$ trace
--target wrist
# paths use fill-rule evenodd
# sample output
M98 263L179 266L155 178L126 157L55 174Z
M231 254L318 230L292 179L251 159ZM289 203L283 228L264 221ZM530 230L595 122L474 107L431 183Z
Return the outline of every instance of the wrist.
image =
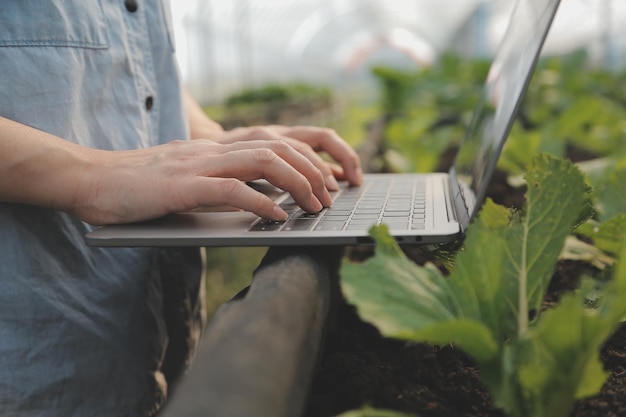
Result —
M223 127L218 123L206 117L204 120L197 120L191 125L190 130L190 135L191 139L213 139L217 135L221 135L224 131Z
M90 150L34 128L6 119L0 118L0 153L3 157L0 163L0 201L15 203L29 204L66 211L70 211L75 198L74 194L77 186L82 180L84 168L88 163Z

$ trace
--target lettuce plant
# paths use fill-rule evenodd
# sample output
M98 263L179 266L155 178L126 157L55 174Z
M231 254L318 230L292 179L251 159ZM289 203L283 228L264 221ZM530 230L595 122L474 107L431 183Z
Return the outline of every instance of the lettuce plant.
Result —
M563 296L557 306L544 310L542 303L565 241L574 228L590 216L587 195L589 190L579 169L566 160L542 155L533 159L526 175L527 188L526 201L522 210L514 212L488 200L469 229L463 246L454 260L449 276L444 276L434 265L419 266L408 259L382 226L373 228L371 232L377 243L376 255L362 263L344 262L341 273L343 290L348 302L354 304L363 319L372 323L387 337L438 345L453 344L471 356L478 365L482 379L495 401L508 415L516 417L560 417L569 415L575 400L596 394L608 377L599 359L599 350L626 314L626 262L614 266L612 280L602 291L592 311L586 303L586 295L592 291L592 284L584 281L578 290ZM623 239L617 256L626 260Z

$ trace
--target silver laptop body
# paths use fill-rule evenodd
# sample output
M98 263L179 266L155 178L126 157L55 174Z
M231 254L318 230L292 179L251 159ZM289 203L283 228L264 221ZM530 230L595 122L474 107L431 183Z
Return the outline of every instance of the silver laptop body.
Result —
M139 223L102 226L85 235L87 243L94 246L273 246L296 245L355 245L372 243L367 231L372 225L383 223L388 225L393 236L400 244L434 244L454 241L461 237L484 199L487 187L530 79L560 0L518 0L513 12L509 26L491 65L480 100L475 109L472 121L460 146L453 166L448 173L404 174L366 174L362 186L352 187L342 184L341 189L333 194L334 202L332 206L315 215L305 213L295 205L289 195L262 181L251 185L273 196L291 216L284 222L268 221L248 212L205 210L172 214L158 219Z

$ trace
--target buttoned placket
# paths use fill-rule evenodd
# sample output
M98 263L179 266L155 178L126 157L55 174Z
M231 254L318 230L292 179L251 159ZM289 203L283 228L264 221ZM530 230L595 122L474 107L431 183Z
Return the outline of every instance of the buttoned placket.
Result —
M157 137L158 133L158 124L156 120L156 112L154 108L157 104L154 92L157 84L152 57L152 51L150 43L150 38L146 24L145 10L142 10L142 6L140 0L124 0L124 4L126 15L128 41L131 53L129 59L134 78L135 85L141 101L137 104L142 106L142 119L151 134Z

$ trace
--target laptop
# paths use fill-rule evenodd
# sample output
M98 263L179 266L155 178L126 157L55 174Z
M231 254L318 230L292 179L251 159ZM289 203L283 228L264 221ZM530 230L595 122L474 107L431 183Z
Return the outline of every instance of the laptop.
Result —
M290 215L284 222L269 221L249 212L232 210L200 210L172 214L158 219L132 224L108 225L95 229L86 235L86 242L93 246L274 246L297 245L356 245L373 243L367 232L372 225L384 223L389 227L390 234L401 244L436 244L454 241L462 237L485 197L487 187L536 64L560 0L518 0L513 10L509 26L490 67L481 97L474 110L473 117L448 173L376 174L365 174L363 184L355 188L342 183L340 190L333 193L333 205L316 214L304 213L294 202L288 194L262 181L249 184L273 197Z

